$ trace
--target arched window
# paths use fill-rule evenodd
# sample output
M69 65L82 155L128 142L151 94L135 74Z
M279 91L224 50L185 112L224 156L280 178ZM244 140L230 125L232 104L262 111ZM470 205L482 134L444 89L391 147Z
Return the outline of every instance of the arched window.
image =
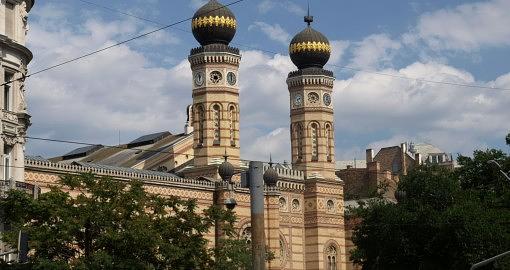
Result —
M247 225L249 226L244 227L241 232L240 238L245 240L248 245L251 245L252 235L251 230L251 226Z
M326 265L327 263L326 268L328 270L337 270L337 250L335 246L331 245L326 249Z
M312 149L312 161L317 161L318 159L319 152L318 149L319 148L318 144L319 144L318 140L318 136L319 128L317 123L312 123L311 126L311 131Z
M280 235L279 240L279 248L280 262L282 269L283 269L286 263L288 254L287 253L287 245L285 239L283 235Z
M332 144L333 146L332 131L331 126L330 124L326 124L325 132L326 144L326 149L327 161L332 161L332 157L333 149Z
M300 161L302 160L303 156L303 129L301 125L302 124L297 124L295 128L296 137L297 143L297 160Z
M236 111L234 106L230 106L229 111L229 120L230 126L229 124L230 134L230 138L231 146L235 146L235 131Z
M197 108L198 129L197 131L198 133L198 142L201 146L204 142L204 135L206 131L205 130L205 111L202 105L199 105Z
M221 128L220 123L220 114L221 114L220 110L220 106L217 104L216 103L213 107L213 114L214 132L214 144L220 144L220 132Z

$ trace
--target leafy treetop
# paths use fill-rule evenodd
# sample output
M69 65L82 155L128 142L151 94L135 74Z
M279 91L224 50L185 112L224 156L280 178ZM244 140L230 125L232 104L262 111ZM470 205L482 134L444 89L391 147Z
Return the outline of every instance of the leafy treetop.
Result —
M246 243L235 236L233 226L236 219L232 212L213 206L200 213L195 200L183 200L176 197L163 197L147 193L140 181L122 182L107 178L99 178L91 174L69 175L62 178L59 186L52 187L50 192L41 194L36 201L23 192L10 191L7 198L0 201L0 205L12 230L4 235L4 240L15 246L18 229L28 233L30 237L29 245L31 249L30 266L34 269L219 269L245 269L249 267L250 252ZM225 236L216 248L209 248L205 235L214 229L215 224L220 224ZM73 195L63 190L71 191Z

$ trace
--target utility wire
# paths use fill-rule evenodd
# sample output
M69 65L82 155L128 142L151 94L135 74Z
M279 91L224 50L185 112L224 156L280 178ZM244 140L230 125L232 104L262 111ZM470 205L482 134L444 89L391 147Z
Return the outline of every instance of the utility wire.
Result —
M348 66L341 66L333 64L326 64L326 65L342 69L372 74L402 79L427 83L438 84L471 88L477 88L482 89L495 90L510 91L510 88L505 88L485 86L450 82L429 80L425 79L409 77L406 76L381 72L356 68ZM106 10L112 11L123 15L135 18L139 20L151 23L156 25L163 26L164 24L160 22L142 17L116 9L85 0L76 0L90 5L102 8ZM253 49L268 53L275 55L286 55L282 53L264 49L235 42L230 42L234 45L247 48L249 49ZM192 33L191 31L176 27L172 28L187 33Z
M35 140L52 142L78 145L91 146L100 146L104 148L127 150L129 150L146 152L157 153L161 153L172 154L173 156L180 155L194 156L193 154L177 153L161 150L142 149L138 148L127 148L122 146L108 145L98 144L83 142L67 140L64 140L45 138L28 136L24 137L27 139Z
M190 18L183 19L179 21L175 22L145 33L136 36L120 42L114 44L88 53L75 58L70 59L55 65L50 66L29 74L25 75L20 78L15 79L2 83L0 86L3 86L12 82L25 79L32 76L48 71L67 64L99 53L132 41L140 38L148 36L152 34L171 27L193 19L193 17L188 17ZM212 10L207 13L210 13L220 9L233 5L234 5L246 0L237 0L223 6Z
M94 6L118 13L122 15L128 16L131 17L160 26L164 26L165 25L161 22L160 22L142 17L116 9L95 3L90 1L82 0L75 0L77 1L85 3ZM265 52L276 55L277 54L282 54L280 53L269 50L267 50L252 46L239 43L235 42L232 41L231 44L241 47L258 50L264 52ZM172 29L179 30L179 31L191 34L194 32L182 28L176 27L172 27Z
M125 150L129 150L145 152L156 153L169 154L173 156L182 156L195 157L195 155L193 154L179 153L168 152L170 151L158 150L145 149L135 148L128 148L121 146L110 145L106 145L94 143L76 141L68 140L54 139L38 137L27 136L24 138L28 139L42 141L52 142L57 143L61 143L77 145L92 146L100 146L104 148L117 149ZM323 167L315 166L306 166L309 168L324 169Z

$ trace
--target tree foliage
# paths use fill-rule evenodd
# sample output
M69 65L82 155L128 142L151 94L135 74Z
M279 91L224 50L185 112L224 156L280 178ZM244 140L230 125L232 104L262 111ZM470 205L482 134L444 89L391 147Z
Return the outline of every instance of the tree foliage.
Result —
M506 137L506 144L510 146L510 132Z
M250 250L245 242L238 240L234 233L233 224L236 218L231 211L214 207L199 211L195 200L183 200L176 197L163 197L147 193L140 181L134 181L127 183L107 178L98 178L90 173L81 175L68 175L62 178L59 186L53 187L50 192L41 194L36 201L23 192L11 191L6 199L1 201L5 216L13 229L4 235L4 240L14 245L16 241L17 230L23 230L30 235L29 245L31 249L30 263L34 269L240 269L248 267ZM225 236L216 248L209 248L205 235L214 229L215 224L220 224Z
M353 241L357 248L352 252L351 257L356 263L361 264L363 269L469 269L472 264L510 250L510 183L489 160L497 160L506 171L510 171L510 158L500 150L488 150L486 151L475 151L473 157L460 156L458 160L460 168L454 171L443 169L439 167L420 167L412 171L399 182L398 190L406 193L405 199L401 199L397 204L378 198L362 204L351 212L361 220L353 234ZM509 259L505 259L494 265L483 269L510 269Z

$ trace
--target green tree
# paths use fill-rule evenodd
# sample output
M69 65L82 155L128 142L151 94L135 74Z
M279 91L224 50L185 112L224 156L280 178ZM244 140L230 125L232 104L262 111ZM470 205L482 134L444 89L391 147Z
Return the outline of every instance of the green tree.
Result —
M472 264L510 250L510 184L488 160L497 160L508 171L510 167L510 158L499 150L488 150L486 151L476 151L472 157L459 157L458 161L462 167L454 172L437 167L420 167L412 171L399 182L398 191L405 192L405 197L396 204L380 198L362 204L357 208L350 211L362 221L353 234L353 241L357 248L351 253L351 258L365 269L469 269ZM484 269L510 269L502 265L510 266L507 259L499 263L499 266L492 266Z
M510 146L510 132L506 137L506 144Z
M30 263L33 269L240 269L248 267L250 250L245 242L239 241L234 233L233 224L236 219L233 212L212 206L202 212L198 211L196 200L183 200L176 197L162 197L145 192L143 185L140 181L122 182L107 178L98 178L90 173L81 175L68 175L62 178L59 186L55 186L49 192L41 194L36 201L23 192L11 191L6 199L0 201L0 206L4 211L6 220L10 223L12 230L3 235L3 240L15 245L17 231L22 230L30 235L29 245L31 249ZM208 242L204 236L213 229L215 224L221 224L225 236L221 245L214 249L208 248ZM63 191L68 189L71 193Z

